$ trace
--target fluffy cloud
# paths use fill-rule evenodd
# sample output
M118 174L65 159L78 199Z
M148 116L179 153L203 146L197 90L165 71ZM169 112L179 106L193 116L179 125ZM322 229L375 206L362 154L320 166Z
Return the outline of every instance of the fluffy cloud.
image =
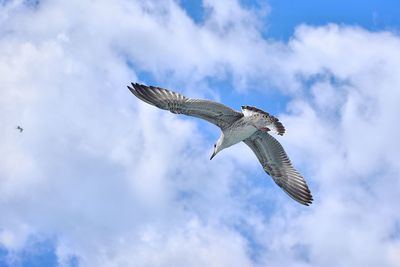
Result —
M274 231L277 250L271 251L271 258L276 257L274 265L278 266L301 261L306 265L356 265L373 266L378 264L388 266L396 266L400 263L392 259L391 249L399 251L398 240L399 207L396 203L396 193L400 187L398 176L400 170L394 160L400 158L399 145L396 141L400 129L396 124L396 100L400 95L400 80L395 73L399 66L399 58L395 51L400 47L400 39L391 33L371 33L358 28L329 25L325 27L315 28L303 26L298 29L295 36L288 44L291 52L288 56L290 63L288 74L294 81L294 88L303 87L302 95L288 106L291 113L281 118L292 131L288 131L287 148L295 148L294 154L299 157L305 156L302 162L304 166L308 165L309 173L319 190L314 208L310 213L298 217L292 221L278 221L277 225L269 225L278 229L283 227L282 231ZM295 258L298 253L302 254L305 258Z
M377 266L400 266L399 208L396 202L400 181L397 115L399 110L396 100L400 98L399 57L400 37L388 32L369 32L360 28L332 25L320 27L300 26L291 40L285 44L263 39L260 33L260 18L254 11L242 8L235 0L229 5L218 5L205 0L208 15L203 23L196 25L174 1L119 1L111 5L106 1L100 1L94 6L78 1L56 1L48 2L6 1L0 12L0 121L3 129L0 133L0 211L0 243L6 250L18 252L27 248L32 238L53 239L60 266L70 266L70 257L76 257L81 266L288 266ZM136 100L126 88L127 82L138 80L147 74L160 84L194 95L221 98L220 92L208 88L207 78L231 79L237 91L259 88L253 93L263 95L265 86L277 88L290 99L286 110L282 110L281 118L288 130L282 141L293 161L309 181L316 200L310 208L301 208L270 182L271 188L263 187L266 176L247 147L239 145L221 154L212 163L208 159L213 139L217 139L218 131L197 121L162 112ZM15 131L17 123L26 128L22 135ZM236 13L235 20L225 14Z

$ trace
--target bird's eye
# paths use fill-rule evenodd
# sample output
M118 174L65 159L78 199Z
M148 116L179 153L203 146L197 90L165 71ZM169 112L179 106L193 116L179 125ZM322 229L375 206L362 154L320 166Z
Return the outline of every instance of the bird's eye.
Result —
M214 144L214 149L216 146L216 144Z

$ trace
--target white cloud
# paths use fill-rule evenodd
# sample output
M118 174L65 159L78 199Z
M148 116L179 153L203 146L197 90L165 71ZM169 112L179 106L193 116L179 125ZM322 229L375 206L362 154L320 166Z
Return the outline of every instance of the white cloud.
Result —
M353 265L373 266L377 265L396 266L388 255L389 247L397 243L398 238L389 238L399 220L399 210L395 195L400 185L398 178L399 168L393 161L400 158L396 137L400 129L397 125L395 99L399 97L399 89L400 81L394 70L399 68L399 61L395 52L400 46L399 37L388 33L371 33L358 28L330 26L315 28L303 26L299 28L295 37L289 44L292 50L290 75L299 75L307 80L318 74L326 77L311 86L311 95L292 103L291 114L282 118L289 129L295 129L287 134L288 148L295 148L294 155L300 157L305 156L301 163L309 166L309 174L318 186L319 190L314 208L309 214L285 223L286 227L277 233L278 251L270 252L276 259L276 265L296 261L296 246L303 244L307 249L307 264L318 266L342 265L346 266ZM333 106L325 101L334 101ZM285 242L287 236L291 242Z
M0 123L4 129L0 133L0 211L0 244L11 250L23 249L31 235L55 238L60 266L68 266L71 255L77 255L81 266L288 266L398 266L400 250L398 228L400 211L397 202L400 151L397 101L400 97L399 59L400 38L388 32L369 32L360 28L332 25L321 27L300 26L287 44L264 40L259 32L260 22L254 11L245 9L233 0L229 6L206 1L204 6L212 11L203 25L196 25L174 1L121 1L111 4L101 0L94 6L78 1L40 2L38 7L27 7L20 1L10 1L0 12ZM206 132L193 120L160 111L136 100L125 87L129 81L136 81L143 71L151 73L161 85L194 95L219 95L207 87L206 78L231 76L238 91L255 87L260 95L272 85L291 97L287 112L280 117L289 131L281 140L293 160L310 182L316 201L309 209L300 207L276 187L266 188L254 185L254 180L269 179L255 162L255 156L243 145L226 152L210 162L211 142L206 140ZM14 129L19 123L26 130L21 134ZM247 159L241 159L234 152L244 153ZM210 134L217 139L217 129Z

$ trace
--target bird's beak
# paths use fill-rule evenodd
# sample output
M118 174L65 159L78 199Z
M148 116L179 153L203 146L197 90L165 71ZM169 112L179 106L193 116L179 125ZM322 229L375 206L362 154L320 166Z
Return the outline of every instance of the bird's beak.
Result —
M211 161L216 154L215 149L212 155L211 155L210 159Z

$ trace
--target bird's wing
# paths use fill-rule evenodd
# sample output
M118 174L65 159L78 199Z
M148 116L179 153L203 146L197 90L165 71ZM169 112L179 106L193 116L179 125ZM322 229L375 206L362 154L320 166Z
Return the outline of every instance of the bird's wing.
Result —
M308 205L311 204L313 199L307 184L304 179L292 165L288 157L280 143L273 137L267 133L259 130L244 141L253 151L259 160L263 168L284 191L295 200L304 205Z
M147 86L136 83L132 83L132 87L128 86L129 90L137 97L142 100L161 109L168 110L176 114L183 114L204 119L211 123L212 123L223 129L231 125L235 121L244 116L243 114L232 109L222 104L208 100L192 99L171 91L159 87Z

